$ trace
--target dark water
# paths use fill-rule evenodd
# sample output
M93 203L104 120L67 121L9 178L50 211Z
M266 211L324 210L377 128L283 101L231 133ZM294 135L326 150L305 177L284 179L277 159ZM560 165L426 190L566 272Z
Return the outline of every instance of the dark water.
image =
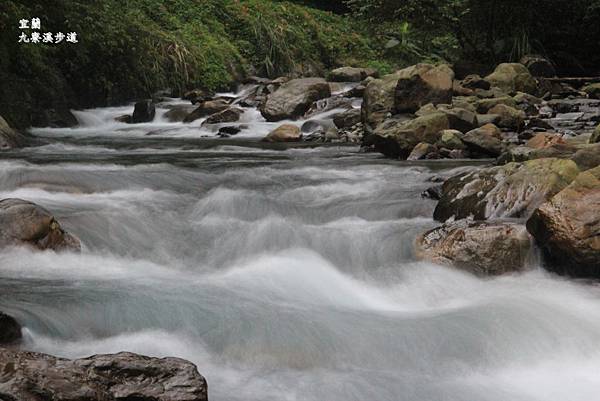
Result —
M358 147L342 146L280 150L264 148L250 132L233 141L198 138L201 128L156 122L132 130L107 121L122 110L104 108L79 116L84 126L65 130L33 130L49 144L4 155L0 162L0 198L17 197L35 201L52 211L68 230L83 240L82 254L32 253L21 248L0 251L0 308L25 323L28 349L69 357L126 350L157 356L175 355L194 361L209 381L210 400L378 400L467 400L596 400L600 382L600 294L596 288L550 276L534 266L524 274L484 280L451 269L415 262L412 248L415 235L435 225L431 218L435 202L419 198L431 177L469 168L459 163L402 164L381 159L378 155L358 153ZM144 134L155 129L169 130L153 137Z

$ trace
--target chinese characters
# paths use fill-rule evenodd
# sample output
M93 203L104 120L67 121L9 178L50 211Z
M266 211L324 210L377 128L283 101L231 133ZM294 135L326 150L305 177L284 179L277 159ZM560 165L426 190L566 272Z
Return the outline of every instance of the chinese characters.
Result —
M41 32L41 22L40 18L32 18L31 20L27 19L21 19L19 22L19 28L21 31L18 42L21 43L30 43L35 44L39 43L54 44L59 44L63 42L74 43L78 43L77 32L70 32L66 33L60 32L52 33L54 32Z

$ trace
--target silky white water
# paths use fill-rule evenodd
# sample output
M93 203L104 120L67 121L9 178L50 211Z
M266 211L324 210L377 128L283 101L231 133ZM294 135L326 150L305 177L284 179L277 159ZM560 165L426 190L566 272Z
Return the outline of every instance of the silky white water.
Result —
M600 383L600 292L595 285L555 277L534 266L523 274L484 280L459 271L414 261L413 242L417 234L436 225L431 218L435 203L419 197L431 177L471 168L459 163L437 162L414 164L383 160L379 155L358 153L358 147L342 146L280 150L264 147L256 140L271 126L249 110L249 128L234 140L200 139L202 135L215 136L198 124L166 123L158 116L155 122L132 126L113 122L114 117L132 110L128 107L85 111L77 114L82 126L70 129L33 129L33 134L48 141L42 146L6 153L0 161L0 198L16 197L34 201L52 211L65 228L83 241L82 254L39 252L18 248L0 250L0 310L17 317L25 326L25 348L67 357L127 351L159 356L178 356L193 361L209 382L209 399L218 401L253 400L502 401L506 400L585 401L596 399Z

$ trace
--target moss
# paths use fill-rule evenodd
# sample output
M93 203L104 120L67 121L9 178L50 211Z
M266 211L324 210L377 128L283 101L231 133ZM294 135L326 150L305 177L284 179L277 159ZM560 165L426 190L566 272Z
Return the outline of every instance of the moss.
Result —
M40 111L46 108L90 107L121 103L139 97L147 97L159 89L171 88L176 92L196 87L214 90L227 88L242 75L253 72L273 76L311 69L327 69L346 64L376 66L385 73L392 69L390 65L378 60L381 56L371 41L352 20L342 16L285 1L267 0L107 0L99 1L47 0L43 2L31 2L27 0L5 0L0 15L0 27L4 33L0 39L0 76L2 87L0 91L0 112L13 124L20 127L33 123ZM17 43L19 19L41 17L43 31L78 32L80 43L54 45Z

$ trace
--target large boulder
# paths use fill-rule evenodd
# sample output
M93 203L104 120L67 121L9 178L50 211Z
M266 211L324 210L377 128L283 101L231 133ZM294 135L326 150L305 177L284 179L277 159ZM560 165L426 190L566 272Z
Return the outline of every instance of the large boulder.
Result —
M33 203L19 199L8 199L0 200L0 247L4 246L19 245L28 245L43 250L48 249L58 251L66 250L71 251L79 251L81 246L79 240L70 234L63 230L58 221L45 209Z
M193 363L178 358L153 358L125 352L112 355L97 355L87 358L70 360L39 353L0 349L0 400L15 401L40 401L44 400L61 401L207 401L207 382Z
M284 84L268 97L261 109L261 113L266 120L272 122L287 119L294 119L304 115L309 109L313 102L332 96L329 84L323 78L303 78L301 79L294 79Z
M547 132L543 132L538 134L537 134L530 139L526 142L526 146L533 149L541 149L551 147L555 145L561 144L563 145L567 143L560 135Z
M0 346L5 345L9 345L14 344L20 341L22 337L22 330L21 326L13 317L6 314L0 311Z
M344 128L348 128L353 126L361 122L361 111L358 109L350 109L346 111L335 116L334 117L333 121L336 127L341 129Z
M183 121L185 123L189 123L201 118L203 118L220 112L229 108L230 106L228 102L222 99L218 99L216 100L211 100L202 102L196 109L185 117Z
M0 115L0 150L8 150L19 147L26 145L26 138L22 134L10 127L4 118Z
M575 276L600 278L600 167L580 173L571 184L538 208L527 222L527 227L543 251L548 268L557 272Z
M484 79L492 85L499 88L506 93L523 92L531 94L535 94L537 91L537 82L528 69L523 64L517 63L502 63L496 67L495 71Z
M327 79L331 82L360 82L369 77L378 77L378 72L374 69L368 68L346 67L342 67L333 70L329 73Z
M448 179L443 185L441 198L434 212L434 219L444 222L451 218L460 219L471 217L477 220L484 220L498 218L528 218L536 208L559 192L572 182L579 173L579 169L573 161L553 158L546 158L517 163L509 163L503 166L492 167L461 174Z
M418 237L416 243L416 253L418 258L426 260L439 264L453 266L480 275L496 275L520 271L526 266L531 244L530 238L524 225L500 222L473 222L462 220L457 222L449 223L431 230Z
M577 150L570 158L576 163L581 171L588 170L600 166L600 143L586 145Z
M556 71L554 65L547 59L541 56L537 55L526 55L521 58L520 63L524 65L534 77L539 77L550 78L556 76Z
M429 103L435 104L450 104L452 100L454 73L451 68L446 65L435 66L427 64L418 64L404 70L400 75L395 91L395 113L414 113L421 107Z
M381 79L374 79L369 82L366 87L363 96L363 102L361 108L361 113L362 121L367 129L373 129L387 118L393 114L394 110L395 92L401 71L395 73L383 76Z
M503 152L504 148L500 129L493 124L488 124L468 132L461 137L462 140L469 150L474 154L486 157L497 157Z
M291 124L284 124L269 133L263 140L265 142L296 142L302 140L302 133L299 127Z
M150 122L154 119L156 111L154 102L150 98L136 103L134 109L132 119L132 123L139 123Z
M500 116L496 124L500 127L515 130L520 130L524 125L526 115L524 111L508 106L504 104L498 104L492 108L488 112L488 114L496 115Z
M402 120L390 119L380 124L374 132L374 135L385 139L385 140L374 143L380 145L385 144L386 148L375 146L375 149L381 152L388 157L398 157L405 160L410 154L415 146L420 143L425 143L434 144L440 139L442 131L446 130L450 128L449 120L446 114L441 112L437 112L409 120ZM390 140L398 145L392 145L386 140Z

